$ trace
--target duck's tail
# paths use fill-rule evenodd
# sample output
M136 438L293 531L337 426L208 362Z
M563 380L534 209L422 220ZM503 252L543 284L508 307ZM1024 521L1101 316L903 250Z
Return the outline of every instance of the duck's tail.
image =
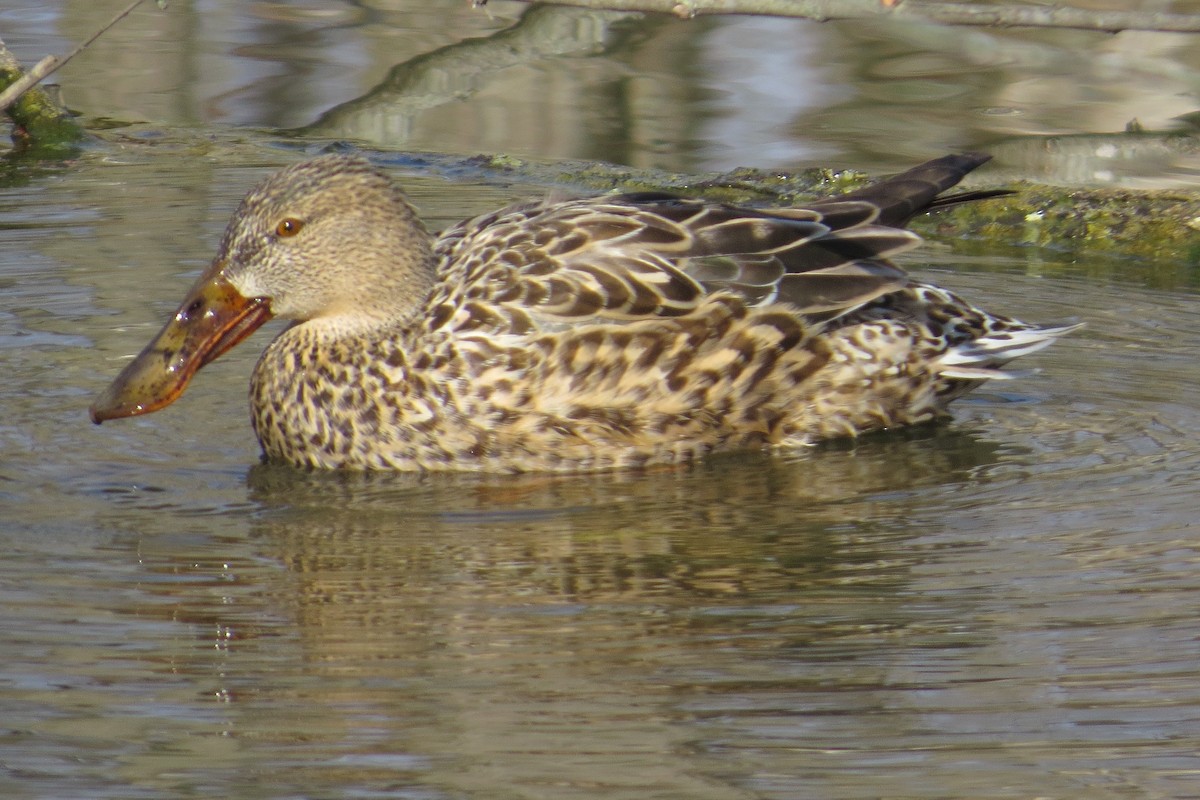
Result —
M941 377L973 381L984 380L1004 380L1019 377L1021 373L1002 370L1003 365L1014 359L1043 349L1061 337L1083 327L1083 323L1052 327L1034 327L1000 330L953 346L942 355L935 367Z

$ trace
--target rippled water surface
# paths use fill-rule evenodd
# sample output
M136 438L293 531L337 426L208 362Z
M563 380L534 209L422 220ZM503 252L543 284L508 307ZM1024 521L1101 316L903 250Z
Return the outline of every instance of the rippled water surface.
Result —
M1024 362L1037 372L957 403L952 424L825 445L785 457L727 456L693 468L601 476L496 478L320 475L259 465L244 399L249 372L266 332L203 371L181 401L159 414L94 427L85 418L88 401L153 334L208 258L235 202L263 173L299 157L257 131L212 143L164 125L162 134L112 135L60 169L19 170L0 192L0 625L0 796L116 800L159 797L509 799L1182 798L1200 795L1200 554L1197 549L1200 302L1196 264L1067 258L1054 250L935 240L906 262L915 271L997 309L1035 321L1084 320L1088 328ZM506 201L530 189L464 179L384 155L435 226ZM845 133L846 152L872 151L876 139ZM45 34L52 23L26 10L21 24ZM280 4L246 4L265 15Z

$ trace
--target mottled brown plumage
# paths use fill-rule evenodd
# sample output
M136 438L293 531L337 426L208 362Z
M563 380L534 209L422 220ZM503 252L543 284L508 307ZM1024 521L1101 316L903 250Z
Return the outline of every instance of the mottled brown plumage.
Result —
M224 236L218 257L162 333L92 406L95 421L152 411L175 400L196 370L234 345L271 315L296 321L268 346L254 371L251 387L252 423L268 459L311 467L419 470L592 470L688 461L722 449L789 447L934 419L954 399L985 379L1005 377L1003 362L1046 345L1068 328L1040 328L981 311L943 289L913 281L887 258L918 243L916 235L900 228L914 212L956 200L937 197L988 157L946 156L859 192L793 209L749 209L655 193L519 204L459 224L432 238L394 182L359 158L332 155L295 165L266 180L244 200Z

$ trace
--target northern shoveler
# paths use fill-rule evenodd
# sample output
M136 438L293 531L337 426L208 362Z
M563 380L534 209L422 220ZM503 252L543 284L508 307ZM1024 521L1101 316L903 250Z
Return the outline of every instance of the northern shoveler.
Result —
M986 380L1008 377L1000 368L1006 361L1046 346L1073 326L1045 328L985 312L937 286L912 280L887 258L919 243L903 226L916 212L998 192L938 196L989 157L968 153L940 158L867 188L797 208L761 210L650 192L517 204L430 235L397 184L362 158L334 154L296 164L267 179L244 199L224 234L217 256L164 328L90 408L94 422L152 412L176 401L198 369L222 355L272 316L293 321L263 352L251 380L252 423L267 459L306 467L411 470L542 471L592 470L689 461L717 450L804 446L815 441L922 422L944 415L947 403Z

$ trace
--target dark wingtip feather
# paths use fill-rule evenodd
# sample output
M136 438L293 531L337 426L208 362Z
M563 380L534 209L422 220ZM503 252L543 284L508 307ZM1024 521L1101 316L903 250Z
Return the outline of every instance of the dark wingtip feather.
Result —
M963 193L943 198L937 196L959 183L969 173L991 159L991 155L980 153L964 153L944 156L924 163L897 175L861 189L830 199L830 202L862 201L874 204L880 209L876 223L896 227L902 226L915 215L925 210L1010 193L1008 190L983 190Z

